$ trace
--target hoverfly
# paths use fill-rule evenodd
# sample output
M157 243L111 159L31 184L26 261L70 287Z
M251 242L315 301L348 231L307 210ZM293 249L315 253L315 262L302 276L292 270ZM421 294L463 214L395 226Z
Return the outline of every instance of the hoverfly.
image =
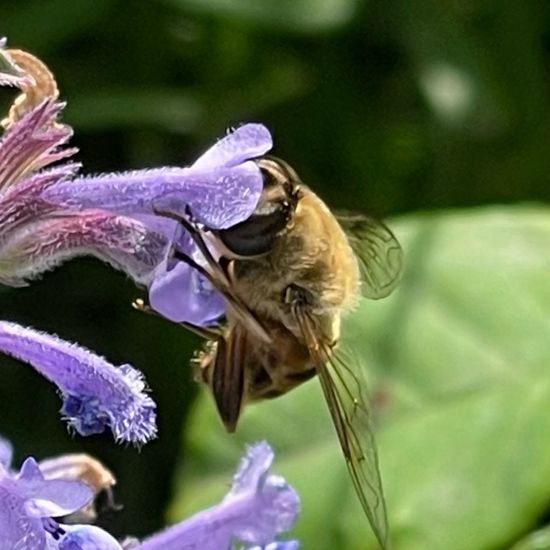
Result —
M204 349L196 353L194 360L199 378L210 387L220 416L228 431L235 430L242 408L248 402L280 396L317 374L359 499L382 549L389 548L386 512L371 419L364 388L352 366L338 352L341 317L355 306L361 293L368 298L379 299L391 293L397 285L401 269L402 250L392 232L381 223L360 215L347 215L338 219L317 195L301 182L295 171L284 161L267 156L257 160L264 179L264 187L258 206L250 218L228 229L213 231L193 223L192 218L178 218L195 242L205 259L206 266L200 265L189 257L176 251L173 255L201 272L226 299L226 319L217 326L205 328L182 324L207 339ZM212 248L220 255L215 260Z

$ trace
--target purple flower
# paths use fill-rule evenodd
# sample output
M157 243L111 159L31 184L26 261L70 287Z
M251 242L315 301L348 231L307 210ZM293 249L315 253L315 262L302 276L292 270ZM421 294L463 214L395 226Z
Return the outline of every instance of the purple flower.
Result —
M172 167L79 178L73 181L62 181L47 188L42 195L48 200L68 208L101 208L137 218L153 229L153 220L146 221L144 216L156 213L185 217L192 216L194 220L211 229L224 229L245 220L252 214L258 202L263 186L262 175L256 163L251 160L268 151L273 143L269 132L262 124L246 124L224 137L202 155L194 164L187 168ZM203 326L210 324L223 315L225 307L223 298L208 282L205 277L184 263L169 258L158 266L149 285L149 295L151 306L165 317L176 322L184 321ZM204 266L206 262L194 242L175 222L167 219L162 233L168 237L171 232L173 247Z
M208 150L192 165L186 168L172 167L81 177L69 182L65 181L49 187L42 195L56 204L74 208L100 208L130 215L164 212L179 216L187 216L189 209L195 220L212 229L226 229L248 218L257 206L263 185L260 169L252 160L271 149L272 141L270 133L263 125L250 123L242 126L226 136Z
M71 453L46 459L39 462L39 467L45 478L49 480L54 479L75 480L83 482L89 486L94 492L94 498L101 493L105 494L107 506L112 509L116 508L113 492L113 487L116 483L116 479L111 471L96 459L85 453ZM70 523L93 523L97 518L97 509L93 500L86 507L64 519Z
M59 550L122 550L122 547L118 541L108 533L98 527L90 525L63 525L62 527L64 534L59 538L58 547Z
M63 105L46 100L13 124L0 141L0 283L12 286L21 286L64 261L81 255L92 255L127 273L136 282L149 287L151 304L159 312L173 321L185 321L199 325L210 324L224 313L223 298L200 273L169 256L172 248L177 249L202 264L206 263L195 244L175 220L155 215L156 211L186 216L188 208L196 219L212 228L222 228L243 220L254 210L262 187L261 173L253 161L235 164L245 157L268 149L271 145L270 135L263 126L254 124L243 126L217 143L190 168L166 168L72 180L79 165L66 163L46 170L45 166L73 154L75 150L62 147L72 134L70 127L55 123Z
M151 306L165 317L175 322L185 321L200 326L207 326L213 323L225 313L225 302L222 295L218 292L204 276L184 262L171 259L166 264L166 270L157 270L156 276L149 288L149 300ZM200 265L206 268L206 263L202 254L192 240L188 233L183 231L175 247L179 251L183 252Z
M9 462L0 463L0 550L24 549L29 550L119 550L132 548L139 550L189 550L193 549L210 550L245 548L252 550L298 550L299 546L297 540L277 541L276 536L291 528L299 511L299 499L294 490L280 477L267 473L273 461L273 452L267 443L263 442L250 447L235 476L231 490L219 505L204 511L140 543L135 539L127 539L121 544L107 532L93 525L67 525L54 519L74 513L89 505L94 495L90 488L78 481L67 471L68 478L51 477L44 465L52 462L52 458L37 464L33 458L27 458L19 474L9 470ZM11 445L0 437L0 450L7 450L4 455L11 453ZM69 456L53 460L71 463L73 459Z
M135 281L147 284L151 281L158 266L166 262L175 226L163 227L167 234L150 228L139 220L96 209L79 212L70 212L44 199L41 195L50 185L70 179L78 168L77 164L66 163L45 169L47 165L73 154L75 149L62 148L72 134L70 127L58 124L56 120L63 105L47 99L14 123L0 139L0 283L12 286L20 286L63 261L80 255L93 255L128 273Z
M194 189L190 187L186 198L190 212L195 219L211 229L222 229L243 221L253 213L259 199L263 185L263 181L258 167L249 160L268 152L272 145L270 132L262 124L246 124L229 134L204 153L188 170L192 173L213 173L217 170L234 170L240 166L256 172L256 180L253 187L241 187L240 192L235 192L232 185L228 186L222 181L217 181L215 186L198 185ZM165 271L158 271L155 279L149 289L149 297L151 306L165 317L175 322L187 322L201 326L208 326L225 313L225 302L222 296L202 275L185 263L171 261ZM201 265L207 268L207 264L203 256L188 234L182 233L174 247ZM170 204L166 201L156 205L158 209L181 215L177 207L177 203ZM247 184L251 180L245 179L239 185Z
M84 484L77 481L55 480L45 480L34 458L26 458L19 473L15 474L8 471L8 464L0 464L0 550L42 550L55 547L55 536L57 536L59 525L50 518L67 515L74 512L86 505L93 496L93 491Z
M64 105L50 100L45 100L37 107L25 114L23 118L15 123L6 130L0 142L0 189L3 193L16 184L26 182L28 187L41 191L49 185L73 175L79 165L75 164L67 164L59 166L53 173L42 173L41 169L57 161L74 155L76 149L63 147L72 135L72 129L68 126L57 123L56 120Z
M95 491L83 481L80 469L75 467L75 455L66 455L38 463L32 458L26 458L19 473L10 470L10 460L0 462L0 550L88 550L121 550L121 547L113 537L98 527L87 525L66 525L58 523L54 518L77 513L91 506ZM0 437L0 457L6 448L11 454L11 446L8 441ZM61 467L53 470L45 465L54 463ZM94 459L87 456L87 460L100 464ZM68 464L70 468L63 468L62 464Z
M187 168L171 167L75 178L79 164L65 162L77 149L66 147L73 130L57 120L64 105L56 101L58 93L54 78L40 61L22 52L0 49L0 84L19 86L23 92L13 106L6 124L7 130L0 140L0 283L12 286L21 286L64 261L81 255L92 255L127 273L135 282L148 287L153 308L173 321L204 325L213 324L224 312L224 298L211 286L203 275L175 258L171 253L174 249L204 266L206 262L196 245L172 217L191 217L192 221L213 230L228 228L248 218L257 206L263 187L262 174L254 159L268 151L273 143L269 132L262 124L246 124L228 134L208 150L193 164ZM39 74L32 74L34 66L43 67Z
M30 364L42 375L57 385L63 400L61 414L68 420L69 426L84 436L102 432L109 427L117 442L124 441L142 444L156 436L156 424L155 403L145 392L145 384L141 373L129 365L117 367L110 364L103 358L74 344L69 343L56 337L8 322L0 321L0 351Z
M13 104L9 117L2 122L7 128L0 141L0 283L12 286L22 286L42 273L63 261L80 255L93 255L128 273L137 283L150 284L158 267L166 262L175 231L175 224L152 228L139 220L98 209L72 212L45 199L42 194L52 185L72 179L79 168L78 163L58 163L71 157L78 150L65 146L72 135L72 129L58 120L64 105L56 101L58 93L54 77L40 61L29 54L15 50L2 50L0 45L0 83L19 87L23 91Z
M145 540L137 549L142 550L217 550L230 548L233 542L238 541L248 547L260 546L260 548L278 549L296 548L295 540L284 543L273 542L276 536L292 527L299 512L299 499L296 493L282 477L267 474L274 457L273 452L267 443L263 442L250 446L234 477L232 488L220 504L197 514L186 520L169 528L164 531Z
M299 550L300 546L298 540L286 540L288 541L273 542L266 545L262 547L256 546L249 548L249 550Z
M272 141L269 131L262 124L247 124L230 133L208 150L190 168L170 167L76 178L79 164L64 162L51 169L51 164L70 158L77 150L66 146L73 129L57 121L64 104L57 102L57 87L53 76L44 65L40 74L32 74L32 67L42 62L31 56L34 62L18 68L14 60L27 60L28 54L0 50L0 83L19 86L23 92L13 106L6 124L8 129L0 140L0 282L12 286L21 286L64 261L81 255L92 255L127 273L135 282L148 287L153 308L171 320L201 325L211 324L224 313L224 299L208 282L204 276L172 256L172 250L188 255L204 266L205 261L195 244L172 217L192 217L193 221L212 229L224 229L247 219L256 208L263 186L262 174L254 159L271 149Z
M0 437L0 466L3 466L5 468L9 468L11 464L12 460L13 453L13 449L10 442Z

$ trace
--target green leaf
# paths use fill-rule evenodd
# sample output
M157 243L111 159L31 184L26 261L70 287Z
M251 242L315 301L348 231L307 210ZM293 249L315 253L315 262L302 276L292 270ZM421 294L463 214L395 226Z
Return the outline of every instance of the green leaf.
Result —
M52 51L56 46L81 35L101 25L103 20L109 17L115 3L110 0L81 0L77 3L64 0L50 0L46 2L32 1L21 4L2 7L2 25L4 29L8 29L8 37L17 38L17 43L9 43L10 47L17 47L24 44L27 50L43 56L46 51ZM40 32L35 31L39 28Z
M179 91L168 89L152 89L141 91L120 88L110 89L109 94L98 91L82 93L74 104L70 104L67 110L67 120L72 124L84 130L101 130L114 127L142 127L148 125L152 127L167 129L183 134L196 131L202 119L204 107L198 98L184 91Z
M271 27L281 28L289 31L310 33L331 30L350 22L355 14L358 0L170 0L173 4L186 10L209 14L218 18L228 18Z
M530 534L525 538L511 548L511 550L550 550L550 527L545 528Z
M345 339L367 365L373 404L379 428L378 439L394 549L401 550L470 550L505 547L533 528L550 500L550 346L547 339L550 320L550 209L541 207L503 207L417 216L390 224L404 246L406 267L400 288L391 298L378 302L365 302L348 320ZM313 381L281 398L247 408L236 435L225 435L208 396L201 398L190 418L184 450L185 468L181 470L170 518L176 520L220 498L245 443L266 438L276 449L275 470L285 476L301 494L303 512L293 533L306 548L375 548L367 523L357 502L317 383Z

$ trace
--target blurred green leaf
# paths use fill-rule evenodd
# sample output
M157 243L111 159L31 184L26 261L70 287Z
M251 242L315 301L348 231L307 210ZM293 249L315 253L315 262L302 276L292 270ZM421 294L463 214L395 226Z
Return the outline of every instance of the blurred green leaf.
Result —
M405 248L406 268L400 290L385 301L364 303L350 320L346 339L369 367L373 403L379 426L380 454L394 545L397 550L471 550L503 547L534 526L550 499L550 416L547 412L550 395L550 346L547 341L550 318L550 209L539 207L498 208L417 216L392 225ZM203 397L189 419L184 450L185 468L181 471L170 519L180 518L220 497L245 443L264 438L274 445L277 455L275 469L297 488L302 498L303 513L294 532L306 549L363 548L369 528L355 497L317 384L313 381L283 398L247 408L236 436L225 434L209 397Z
M127 127L142 127L150 126L164 129L179 133L189 133L197 130L200 124L203 110L201 103L189 93L172 90L155 90L149 89L140 92L134 89L111 89L108 94L100 91L84 93L79 97L78 101L69 105L67 111L67 121L85 130L102 130L106 128Z
M550 550L550 526L530 534L525 538L511 548L510 550Z
M111 11L115 4L112 0L79 0L79 2L67 2L67 0L51 0L44 2L37 0L32 0L8 6L2 6L2 27L9 29L10 47L20 47L24 44L27 49L44 58L48 52L64 42L78 36L102 24L102 20L111 16ZM15 39L19 43L11 42Z
M349 23L355 14L359 0L170 0L172 4L186 10L234 20L241 20L249 23L260 24L266 27L274 27L296 32L314 33L332 30Z

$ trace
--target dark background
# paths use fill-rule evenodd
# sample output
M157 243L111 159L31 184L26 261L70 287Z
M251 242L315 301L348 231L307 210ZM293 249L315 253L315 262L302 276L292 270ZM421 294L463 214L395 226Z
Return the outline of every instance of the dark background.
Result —
M274 134L276 154L291 163L306 181L333 206L365 210L379 216L460 206L550 200L548 177L550 165L550 6L549 2L494 0L392 0L387 2L352 0L177 0L156 1L98 0L0 1L0 34L8 37L10 46L24 48L42 58L56 75L64 100L69 101L64 120L73 126L85 173L155 166L189 164L231 125L247 121L263 121ZM142 292L123 276L92 260L79 260L66 265L25 289L4 289L0 295L1 317L51 332L95 350L117 364L129 362L145 372L159 407L160 438L139 451L115 446L109 437L70 438L58 416L59 401L50 385L25 366L3 358L0 373L0 432L13 441L18 459L31 454L39 458L82 449L103 459L119 476L118 498L126 508L105 518L119 534L147 534L160 527L170 497L173 466L186 458L179 451L187 411L197 391L187 363L198 340L177 326L133 312L129 303ZM2 90L2 105L7 106L13 95Z

